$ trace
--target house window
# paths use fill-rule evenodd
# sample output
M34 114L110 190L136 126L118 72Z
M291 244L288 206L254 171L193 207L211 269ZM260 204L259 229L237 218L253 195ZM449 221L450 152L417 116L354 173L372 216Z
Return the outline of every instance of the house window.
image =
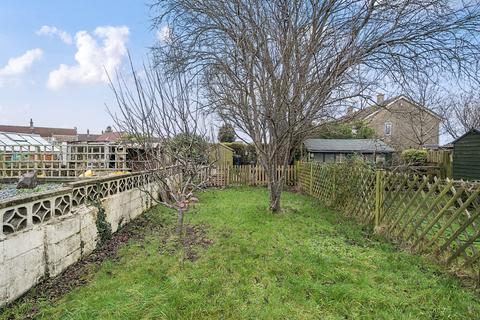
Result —
M390 122L386 122L384 126L384 133L386 136L390 136L392 133L392 123Z

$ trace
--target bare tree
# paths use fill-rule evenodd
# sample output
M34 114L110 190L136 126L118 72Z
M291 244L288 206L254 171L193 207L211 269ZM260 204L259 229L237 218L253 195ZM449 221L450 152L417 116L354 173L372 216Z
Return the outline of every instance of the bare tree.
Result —
M194 197L194 192L203 188L209 183L211 168L216 158L211 156L213 146L209 141L208 127L206 126L207 116L200 110L198 101L198 86L183 73L178 73L167 78L159 69L144 65L142 72L136 72L131 62L131 77L125 77L117 74L115 81L110 81L111 88L116 98L118 108L110 108L109 111L119 130L123 132L132 149L137 151L134 155L135 159L134 164L138 170L147 172L154 185L154 190L142 188L158 203L177 210L177 234L181 235L183 227L184 212L188 209L189 204L198 200Z
M415 105L410 107L404 107L394 111L404 123L404 130L403 140L412 146L423 147L429 144L438 144L443 126L441 125L445 119L445 114L442 105L444 98L444 91L438 80L429 75L427 76L420 73L407 83L400 87Z
M444 124L445 130L452 138L456 139L473 128L480 128L480 93L476 90L473 89L469 91L457 94L448 95L445 99L442 105L445 115L446 120Z
M434 70L438 73L473 75L480 50L477 37L480 26L480 12L478 4L428 0L405 0L389 1L367 0L311 1L289 0L156 0L152 7L157 16L154 24L159 27L169 26L168 41L160 42L154 51L158 62L174 70L183 69L200 74L206 88L209 105L225 120L250 137L256 147L259 161L266 171L268 179L270 210L280 210L280 197L284 178L277 174L277 167L290 163L293 151L309 132L334 117L345 101L360 95L376 81L386 78L408 81L411 75Z

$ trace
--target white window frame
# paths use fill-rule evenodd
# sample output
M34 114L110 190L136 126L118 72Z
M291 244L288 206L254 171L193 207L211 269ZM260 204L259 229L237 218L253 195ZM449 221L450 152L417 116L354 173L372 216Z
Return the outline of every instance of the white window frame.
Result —
M384 132L385 136L390 136L392 135L393 127L392 123L390 122L385 122L384 127Z

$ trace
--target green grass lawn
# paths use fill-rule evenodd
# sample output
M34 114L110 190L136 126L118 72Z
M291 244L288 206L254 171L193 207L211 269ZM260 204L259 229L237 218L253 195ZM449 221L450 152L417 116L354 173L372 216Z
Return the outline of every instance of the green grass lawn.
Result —
M45 300L37 303L37 317L47 319L480 319L480 299L473 292L462 288L456 279L441 273L440 269L417 256L398 251L355 223L325 208L313 198L286 192L282 199L283 212L274 216L267 212L267 191L259 188L235 188L224 190L211 190L200 195L200 203L186 216L188 226L203 225L207 235L199 233L190 245L194 252L187 252L192 261L181 259L186 254L174 250L165 228L145 229L146 239L132 241L120 251L118 261L107 261L87 276L89 283L74 290L56 301ZM174 213L163 208L157 208L146 213L150 223L169 224L173 227ZM32 308L32 303L27 300L6 310L3 317L15 316L22 319L22 313Z

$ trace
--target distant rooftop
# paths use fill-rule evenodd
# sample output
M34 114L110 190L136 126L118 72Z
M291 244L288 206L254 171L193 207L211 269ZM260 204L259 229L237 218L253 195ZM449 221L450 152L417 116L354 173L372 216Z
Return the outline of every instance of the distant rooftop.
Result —
M419 109L424 111L428 113L434 117L441 120L443 118L433 111L423 106L404 95L399 95L392 97L388 99L384 99L384 94L378 94L376 104L370 106L360 110L356 111L351 111L354 112L343 117L353 116L357 119L366 119L372 116L377 113L383 108L387 108L391 104L399 100L403 100L410 103Z
M390 153L396 151L381 140L377 139L307 139L304 143L306 149L310 152L331 152L335 153L339 152L374 153Z
M88 142L97 141L97 139L102 135L100 134L93 134L88 133L84 134L78 134L77 141L80 142Z
M0 131L5 132L24 134L36 134L42 137L51 137L56 135L61 136L77 136L77 128L66 128L44 127L35 127L31 118L30 122L30 126L22 126L4 125L0 125Z

